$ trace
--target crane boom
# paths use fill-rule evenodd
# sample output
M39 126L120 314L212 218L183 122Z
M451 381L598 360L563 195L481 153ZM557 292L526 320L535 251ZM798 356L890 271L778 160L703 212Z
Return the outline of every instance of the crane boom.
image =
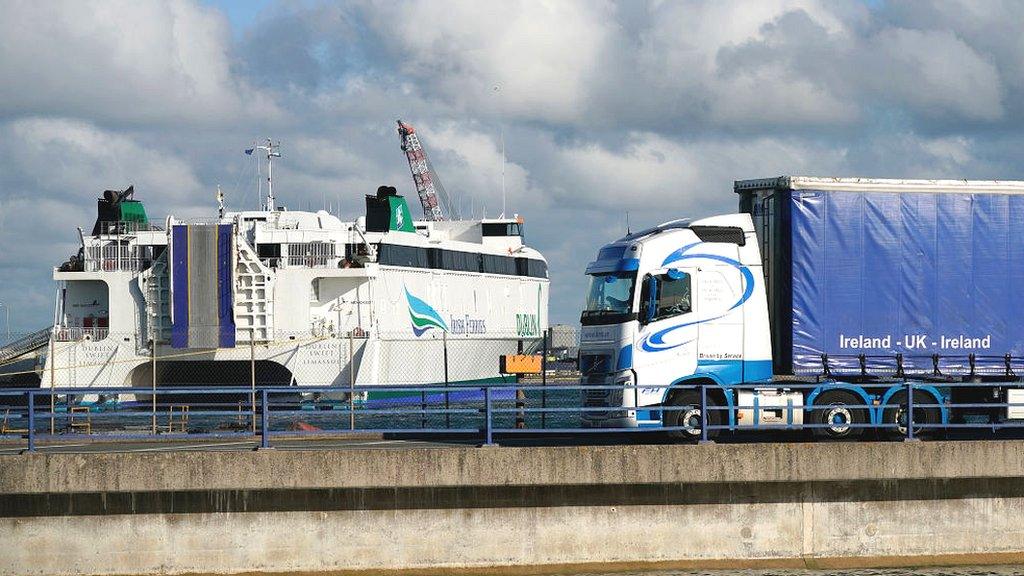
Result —
M446 219L446 214L455 219L459 218L457 211L453 209L450 199L431 164L413 126L397 119L397 128L401 141L401 149L405 153L413 178L415 187L423 209L424 215L427 220L438 221Z

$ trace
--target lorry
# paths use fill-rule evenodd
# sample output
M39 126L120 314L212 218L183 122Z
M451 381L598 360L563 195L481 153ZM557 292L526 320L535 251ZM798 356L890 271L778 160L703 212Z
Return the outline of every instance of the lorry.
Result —
M626 235L602 247L586 269L590 284L581 317L580 370L583 378L584 426L608 428L665 427L675 438L696 439L718 431L757 426L807 427L826 439L856 438L872 427L903 435L909 427L924 435L947 427L1024 421L1024 336L1024 181L923 180L784 176L735 182L739 212L694 220L676 220Z

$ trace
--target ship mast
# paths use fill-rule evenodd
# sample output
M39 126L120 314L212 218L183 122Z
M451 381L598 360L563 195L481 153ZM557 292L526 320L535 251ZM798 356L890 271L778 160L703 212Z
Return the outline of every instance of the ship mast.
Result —
M265 152L267 157L268 171L267 180L268 186L268 190L265 207L265 211L273 211L275 207L275 199L272 184L272 160L276 157L281 157L280 148L280 142L274 144L270 138L267 138L265 144L254 145L254 147L245 150L246 155L251 155L257 150Z

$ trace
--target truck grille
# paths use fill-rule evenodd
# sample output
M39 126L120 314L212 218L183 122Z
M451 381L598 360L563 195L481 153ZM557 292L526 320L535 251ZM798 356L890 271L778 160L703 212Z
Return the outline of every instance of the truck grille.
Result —
M611 371L610 361L611 359L611 354L582 354L579 361L581 375L588 377L594 374L604 374Z
M605 407L609 408L622 406L623 394L621 390L605 389L595 389L583 391L583 406L587 408L600 408ZM621 417L626 413L620 411L588 411L584 412L584 419L594 420Z

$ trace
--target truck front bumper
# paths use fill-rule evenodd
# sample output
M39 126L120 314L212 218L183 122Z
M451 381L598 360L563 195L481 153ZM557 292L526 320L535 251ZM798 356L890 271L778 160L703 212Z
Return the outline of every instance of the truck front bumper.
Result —
M585 414L581 422L583 428L637 428L638 424L637 419L633 416L623 415L623 411L615 411L614 416L596 417L592 414L600 414L598 413L590 413L590 415Z
M636 410L631 406L624 406L623 389L596 389L584 391L583 404L585 409L582 413L581 423L584 428L632 428L637 427Z

